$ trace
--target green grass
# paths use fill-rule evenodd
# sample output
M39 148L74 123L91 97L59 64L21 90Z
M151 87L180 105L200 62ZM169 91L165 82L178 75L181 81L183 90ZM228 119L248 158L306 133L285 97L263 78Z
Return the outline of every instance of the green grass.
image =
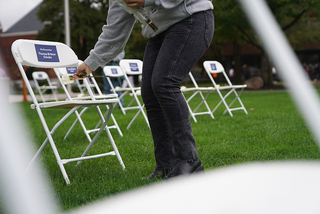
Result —
M198 124L192 121L193 131L197 144L198 153L206 170L213 169L229 165L257 161L284 160L309 160L320 159L320 154L317 145L287 92L283 91L246 91L240 96L248 111L248 116L242 111L235 111L233 118L227 114L223 115L224 107L220 106L214 115L214 119L207 115L197 116ZM153 152L152 136L142 116L138 117L130 129L126 131L126 126L137 111L129 111L125 116L117 107L113 113L124 135L120 137L116 130L112 130L113 136L126 167L125 172L121 167L115 156L84 161L81 165L75 166L74 162L65 165L71 184L66 185L57 164L50 146L46 147L41 157L57 198L63 210L67 210L87 204L98 199L150 184L150 181L140 179L150 174L155 166ZM73 116L60 127L54 136L58 149L62 158L78 155L84 150L88 142L79 124L76 126L67 140L63 139L64 135L75 117ZM26 124L29 128L37 147L41 145L45 135L36 111L29 109L30 103L20 103L21 108L24 114ZM104 133L92 148L90 153L103 152L111 149L111 144L105 142L108 136ZM51 127L56 120L64 115L67 110L43 110ZM90 109L82 116L88 128L95 126L98 118L95 109ZM219 101L217 93L212 93L207 100L211 108ZM196 98L192 104L194 106L200 98Z

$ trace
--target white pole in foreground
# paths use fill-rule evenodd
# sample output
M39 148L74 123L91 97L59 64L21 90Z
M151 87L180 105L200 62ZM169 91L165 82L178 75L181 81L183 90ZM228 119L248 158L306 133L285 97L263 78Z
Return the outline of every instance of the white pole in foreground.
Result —
M70 48L71 46L71 41L70 30L70 26L69 9L69 0L64 0L64 10L65 26L65 44L69 46ZM67 87L67 89L70 95L71 93L72 95L71 84L68 84Z
M37 162L29 172L26 172L27 163L31 160L34 151L31 147L31 139L27 132L28 128L24 126L25 122L22 121L21 113L17 106L12 104L7 101L9 95L3 85L0 85L0 168L0 206L3 207L5 213L12 214L55 214L59 212L57 202L54 198L50 187L45 176L45 171L40 163ZM39 132L43 132L40 128Z
M292 97L316 139L320 147L320 131L318 127L320 119L320 110L319 97L303 70L303 68L288 42L265 1L261 0L238 0L240 4L243 8L251 24L258 35L266 51L286 84Z
M64 0L64 9L65 17L64 15L65 21L65 44L69 46L70 47L71 47L70 36L70 28L69 11L69 0Z

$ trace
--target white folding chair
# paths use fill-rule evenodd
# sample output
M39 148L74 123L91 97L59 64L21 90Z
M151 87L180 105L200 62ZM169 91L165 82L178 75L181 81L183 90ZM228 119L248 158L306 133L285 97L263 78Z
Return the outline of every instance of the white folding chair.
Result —
M44 102L52 100L58 101L57 94L57 86L53 85L47 73L43 71L34 71L32 74L32 75L35 85L36 88L39 93L40 97L42 100ZM45 97L45 94L50 95ZM50 93L45 93L47 92L52 92Z
M211 91L213 91L216 89L212 87L199 87L195 79L192 74L192 72L189 72L189 76L192 82L193 86L194 87L189 87L187 88L181 87L181 91L182 91L185 98L187 102L190 114L190 115L196 123L197 121L196 116L199 115L203 115L208 114L214 119L213 113L212 112L206 100ZM192 110L192 108L190 105L192 100L196 97L199 97L196 95L199 95L201 100L200 102L194 110ZM200 107L204 104L205 108L203 111L199 111ZM187 98L185 94L185 93L189 93L192 92L191 96L190 96ZM207 93L206 94L204 97L203 93Z
M232 111L239 110L243 110L247 115L248 113L242 102L240 98L240 96L242 92L247 86L246 84L242 85L233 85L229 79L227 74L226 73L224 68L220 62L216 61L204 61L203 65L209 77L221 99L221 100L212 111L213 114L219 106L223 103L227 109L224 111L224 115L227 111L229 113L231 117L233 116ZM218 72L222 74L225 80L227 85L223 86L218 85L215 81L211 74L215 74L214 73L218 74ZM228 105L226 100L230 94L235 94L235 97L229 105ZM231 108L231 106L238 100L240 107L235 107ZM224 95L222 95L221 91L226 89L227 93ZM238 94L237 91L238 88L240 91Z
M148 119L144 110L144 104L141 104L139 99L138 96L141 96L141 87L134 87L131 83L128 77L128 75L134 75L141 76L142 74L142 69L143 63L141 60L135 59L124 59L120 61L120 66L123 72L124 77L127 82L129 87L127 88L115 89L115 91L121 91L125 92L128 91L129 95L132 95L133 97L132 101L130 102L128 106L122 108L125 111L134 109L138 109L138 111L131 121L130 122L127 127L128 130L132 124L139 114L142 113L143 116L149 128L149 124ZM132 106L131 104L135 102L137 106ZM125 94L124 92L122 96L126 95Z
M71 48L62 43L31 40L16 40L12 45L12 53L20 71L33 102L31 108L36 110L43 126L47 137L27 167L27 171L39 156L47 144L50 143L52 149L63 176L67 184L71 184L65 169L64 164L71 162L84 160L107 156L112 155L116 155L121 166L125 168L122 160L115 143L109 133L109 130L105 128L110 118L113 108L114 103L118 103L118 99L94 100L71 100L61 101L42 103L38 103L32 88L24 70L23 65L28 66L46 68L69 67L75 67L78 63L77 57ZM109 112L106 120L103 117L99 118L103 121L103 124L81 156L75 158L61 159L60 155L54 141L53 136L59 126L71 115L80 108L100 106L101 105L109 105ZM88 152L104 129L106 130L113 148L113 151L101 154L86 156ZM51 108L53 109L58 108L71 109L55 124L51 130L49 128L46 122L45 117L42 111L47 108Z
M76 79L75 82L81 94L86 94L90 93L88 91L87 85L82 81L84 80L80 80ZM95 87L94 83L90 82L90 81L91 80L86 80L89 81L89 84L90 88L95 88Z
M126 95L130 93L128 92L131 92L131 89L128 87L122 87L124 88L114 86L113 83L110 78L115 78L124 77L124 73L121 68L120 66L104 66L103 68L103 72L106 77L107 80L109 85L110 85L110 92L114 94L114 95L118 95L117 92L122 92L120 98L119 96L119 100L118 104L123 114L126 114L126 110L128 110L126 107L125 109L123 105L120 101L121 98ZM140 91L140 87L136 87L135 89ZM131 101L129 105L130 106L133 101Z
M54 68L54 70L69 100L89 100L104 99L115 98L118 96L112 95L102 95L98 85L93 77L92 78L91 83L92 81L94 85L95 83L95 87L100 95L99 96L94 94L87 80L87 78L83 80L84 83L86 87L86 89L89 93L89 96L81 97L71 97L66 87L63 83L61 79L61 76L67 74L72 74L76 73L77 69L77 67L65 67L61 68ZM67 132L64 138L65 139L67 138L73 129L77 122L79 122L83 129L85 134L89 141L90 143L92 140L90 136L90 133L97 132L101 123L100 119L98 123L93 129L87 129L82 119L81 118L82 114L89 108L83 108L80 112L80 113L77 111L75 112L77 117L72 125ZM110 116L112 120L114 125L111 126L107 125L106 128L111 129L115 129L119 132L120 136L124 136L123 135L117 123L117 122L112 113L111 114ZM108 105L106 106L107 110L104 116L105 117L106 117L109 107ZM97 106L98 113L100 114L101 112L100 108Z
M88 88L84 81L83 80L79 80L77 79L73 82L75 82L78 88L80 93L83 95L88 95L89 91L88 93ZM89 85L91 89L93 89L97 86L94 83L89 80L86 81L89 81ZM74 74L70 72L75 72L76 72L76 70L74 71L74 68L69 67L71 68L68 69L68 73L72 74ZM83 62L80 60L79 60L79 61Z
M86 85L87 90L92 100L101 99L107 99L113 97L113 98L118 97L118 94L103 94L101 91L99 86L96 81L94 76L91 73L89 78L87 78L83 80ZM112 113L111 114L111 118L114 124L113 126L108 126L109 129L117 129L117 130L121 137L123 135L120 128L117 123L117 122ZM100 120L96 127L96 129L99 125L101 121ZM79 60L79 65L83 62ZM120 103L120 98L118 98L118 103ZM107 115L108 111L106 111L105 116ZM106 106L107 110L110 106ZM94 91L97 91L97 94L94 93Z

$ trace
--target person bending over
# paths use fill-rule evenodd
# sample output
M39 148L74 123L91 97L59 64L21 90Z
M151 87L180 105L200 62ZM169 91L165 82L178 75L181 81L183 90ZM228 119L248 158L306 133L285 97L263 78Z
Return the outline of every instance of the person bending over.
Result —
M162 178L169 179L183 175L188 175L203 171L203 166L198 156L189 116L188 106L180 90L182 82L188 73L207 49L211 43L214 31L214 25L213 6L211 0L123 0L129 8L143 8L147 10L149 18L158 29L154 30L148 25L142 26L142 35L148 39L143 60L143 70L141 88L141 93L146 109L154 144L154 152L156 164L154 170L146 179ZM123 50L127 42L135 22L135 17L122 7L114 0L110 0L107 24L103 26L101 35L89 55L79 67L76 74L81 75L85 71L88 75L94 70L110 61Z

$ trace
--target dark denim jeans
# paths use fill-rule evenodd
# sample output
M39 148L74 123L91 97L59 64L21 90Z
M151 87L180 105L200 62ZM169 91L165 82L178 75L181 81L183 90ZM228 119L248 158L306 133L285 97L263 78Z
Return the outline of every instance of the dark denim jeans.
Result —
M176 161L193 161L198 158L195 140L192 131L187 103L180 89L183 80L209 46L212 40L214 29L214 21L212 10L196 13L172 26L167 30L149 40L146 47L143 63L142 89L141 89L143 101L145 105L152 133L154 144L154 150L157 169L166 168L171 168L175 165Z

